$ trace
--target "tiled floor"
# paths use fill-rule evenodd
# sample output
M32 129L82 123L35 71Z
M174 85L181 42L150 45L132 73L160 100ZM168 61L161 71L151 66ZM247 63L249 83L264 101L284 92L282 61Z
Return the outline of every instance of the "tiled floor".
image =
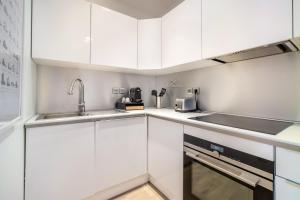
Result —
M140 187L139 187L120 196L113 199L111 200L165 200L157 191L148 184L145 185Z

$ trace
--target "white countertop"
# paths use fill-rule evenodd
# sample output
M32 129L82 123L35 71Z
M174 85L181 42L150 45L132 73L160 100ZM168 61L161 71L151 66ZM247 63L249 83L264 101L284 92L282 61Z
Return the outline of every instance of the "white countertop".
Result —
M217 130L225 134L230 134L236 136L250 139L265 143L292 149L300 151L300 124L297 123L289 127L276 135L265 134L263 133L252 131L231 127L204 122L189 119L189 118L204 115L208 115L213 113L211 112L201 112L182 113L176 112L172 109L159 109L149 108L149 109L116 113L112 114L112 111L105 111L89 112L93 114L88 116L73 117L50 119L36 120L38 117L38 115L29 120L25 125L26 128L63 124L84 122L91 121L103 120L107 119L129 117L145 115L161 118L173 121L187 125L196 126L202 128L208 128Z

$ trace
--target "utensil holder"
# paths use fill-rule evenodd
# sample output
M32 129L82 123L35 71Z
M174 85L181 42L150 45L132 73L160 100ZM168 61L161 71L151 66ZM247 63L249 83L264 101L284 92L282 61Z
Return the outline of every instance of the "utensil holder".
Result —
M161 109L162 107L162 103L161 105L162 101L161 103L162 97L158 96L156 98L156 107L157 109Z

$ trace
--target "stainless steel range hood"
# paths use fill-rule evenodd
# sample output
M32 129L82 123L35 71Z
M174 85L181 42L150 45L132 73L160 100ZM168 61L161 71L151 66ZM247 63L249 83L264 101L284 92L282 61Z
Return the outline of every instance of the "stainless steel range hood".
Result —
M241 51L221 56L210 59L221 63L229 63L241 61L246 60L263 57L280 54L291 52L299 51L300 47L300 38L296 38L294 39L285 41L277 43L251 49Z

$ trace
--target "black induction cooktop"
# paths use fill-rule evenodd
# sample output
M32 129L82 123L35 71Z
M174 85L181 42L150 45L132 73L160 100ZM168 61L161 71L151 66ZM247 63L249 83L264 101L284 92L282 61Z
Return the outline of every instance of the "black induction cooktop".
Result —
M290 126L294 123L281 121L255 118L223 114L212 114L210 115L202 116L190 118L189 119L205 122L215 124L242 129L258 132L274 135L278 134L280 132Z

